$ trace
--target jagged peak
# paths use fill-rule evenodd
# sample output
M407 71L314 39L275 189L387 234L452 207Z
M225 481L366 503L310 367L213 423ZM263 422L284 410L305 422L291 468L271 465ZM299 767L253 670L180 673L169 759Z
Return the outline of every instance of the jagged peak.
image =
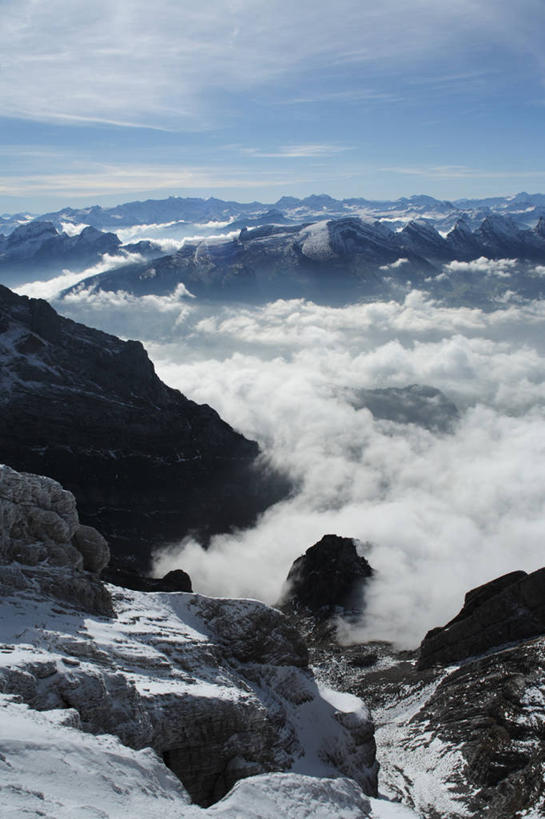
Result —
M545 238L545 217L541 216L539 219L537 224L534 229L537 234L542 237Z
M19 226L10 234L9 239L10 243L13 244L42 236L48 235L55 236L59 235L53 223L49 221L34 221Z
M447 238L454 235L458 235L462 234L469 239L473 234L470 224L466 216L464 215L457 219L455 223L447 235Z
M418 219L416 220L412 220L402 229L401 234L408 235L414 234L437 240L442 240L441 236L435 228L425 220Z
M514 220L509 216L505 216L493 213L489 213L484 219L480 226L479 230L484 231L490 230L497 234L503 234L516 235L520 233L520 229Z

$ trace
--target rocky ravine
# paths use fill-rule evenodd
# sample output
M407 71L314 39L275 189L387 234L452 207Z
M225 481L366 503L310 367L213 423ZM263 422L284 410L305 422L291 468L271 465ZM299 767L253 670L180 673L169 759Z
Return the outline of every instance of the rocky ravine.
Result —
M19 470L49 475L75 494L83 523L95 526L109 539L114 564L126 568L131 563L145 571L152 546L182 538L190 529L205 539L211 534L252 523L257 513L286 492L286 484L258 469L258 446L230 428L208 405L199 405L161 383L140 342L124 341L59 316L47 302L18 296L0 285L0 460Z
M255 601L212 599L189 593L140 593L104 586L96 575L108 552L99 534L80 527L73 497L51 479L16 473L8 467L0 467L0 510L3 528L0 558L0 699L2 706L0 770L3 806L13 817L37 810L44 816L194 816L202 812L189 801L205 807L223 797L238 780L250 778L210 812L230 816L298 816L405 816L403 809L390 806L384 815L377 800L368 801L361 791L376 796L377 780L373 726L362 700L320 687L307 666L307 650L298 635L281 613Z
M338 606L333 619L324 620L325 610L314 611L301 595L292 616L309 646L311 664L319 680L358 696L365 696L374 717L383 793L410 806L424 819L450 819L454 817L488 817L492 819L537 819L545 814L545 627L543 585L544 568L530 574L514 572L468 592L462 611L447 625L430 631L418 651L397 651L390 645L382 643L342 646L337 639L337 618L348 613ZM353 559L336 564L336 571L342 571L344 583L359 581L360 570ZM316 570L315 563L307 568L307 582Z

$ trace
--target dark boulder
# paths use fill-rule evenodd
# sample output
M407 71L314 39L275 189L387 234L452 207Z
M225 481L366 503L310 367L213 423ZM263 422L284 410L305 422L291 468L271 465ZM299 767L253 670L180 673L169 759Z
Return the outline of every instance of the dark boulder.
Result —
M430 630L420 646L419 668L426 668L437 664L446 665L483 653L493 648L545 633L545 567L528 575L522 571L512 572L474 589L466 594L464 606L457 616L444 626Z
M193 592L190 576L184 571L180 569L171 571L161 578L154 578L141 575L131 571L119 568L103 570L102 579L115 585L137 591L150 592Z
M358 554L355 539L330 534L325 536L294 561L287 578L285 590L280 604L282 608L306 609L316 616L327 617L340 608L349 611L361 611L363 584L372 576L373 571L366 559Z

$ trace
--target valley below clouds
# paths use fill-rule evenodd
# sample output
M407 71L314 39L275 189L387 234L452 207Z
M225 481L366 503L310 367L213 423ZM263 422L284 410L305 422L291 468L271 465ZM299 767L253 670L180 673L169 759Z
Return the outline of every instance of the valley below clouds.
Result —
M207 551L191 537L160 552L154 560L157 575L178 567L190 572L196 590L210 595L251 597L275 604L292 561L327 532L359 539L376 574L367 591L367 605L362 622L342 629L346 640L386 639L410 648L418 644L426 631L456 614L467 590L515 568L530 571L542 566L545 534L545 430L544 302L515 300L494 310L444 306L422 291L411 291L403 301L378 301L339 307L321 306L305 300L281 300L258 306L204 305L180 288L170 296L143 296L83 290L53 302L64 315L118 335L142 339L161 379L197 402L210 404L236 429L259 442L264 462L288 475L293 487L289 497L269 509L252 529L214 537ZM362 391L406 387L417 384L437 388L459 411L453 423L443 429L375 416L359 400Z

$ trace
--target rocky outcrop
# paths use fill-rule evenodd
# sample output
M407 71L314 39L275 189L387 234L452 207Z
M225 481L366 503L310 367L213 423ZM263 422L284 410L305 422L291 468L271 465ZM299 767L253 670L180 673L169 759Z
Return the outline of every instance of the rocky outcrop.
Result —
M259 511L286 491L285 483L255 470L258 446L230 428L211 407L198 405L161 383L140 342L127 342L60 317L46 302L18 296L0 285L0 460L19 470L52 476L75 495L83 524L97 527L110 543L113 564L145 571L151 550L156 545L182 538L190 530L206 540L211 534L251 523Z
M286 608L298 611L307 611L321 618L326 618L335 613L361 611L363 606L363 590L365 582L372 576L373 571L365 558L359 555L354 539L330 534L325 536L318 542L308 549L305 554L295 560L289 572L280 605Z
M93 528L80 525L74 496L52 479L30 474L21 474L4 465L0 465L0 587L5 594L14 589L31 588L36 585L45 593L86 610L107 615L112 614L111 598L104 585L96 579L109 560L109 548L104 538Z
M421 644L419 666L425 668L436 664L447 665L485 652L502 645L545 633L545 567L530 574L520 571L510 573L472 590L466 594L464 606L458 615L443 627L435 628L428 633Z
M316 676L327 684L365 698L372 712L376 727L377 756L380 762L380 789L387 797L411 807L422 819L454 819L458 817L486 817L490 819L514 819L545 815L545 757L543 745L545 722L545 637L525 640L477 659L466 660L460 667L420 669L416 662L416 651L400 651L385 643L341 646L330 636L307 629L310 661Z
M452 247L437 231L433 226L424 221L411 220L400 232L400 240L404 248L426 259L432 263L443 263L453 259Z
M357 409L364 408L369 410L375 418L387 420L405 424L412 423L435 432L451 432L459 416L457 408L440 390L429 386L416 384L401 388L363 389L352 392L351 402Z
M76 713L69 709L36 712L0 693L2 712L2 745L3 761L0 767L0 786L2 790L2 810L5 817L41 816L69 819L88 817L140 817L148 819L203 819L207 817L236 819L299 819L303 817L355 819L370 817L384 816L376 801L366 797L354 781L344 778L328 778L289 773L266 773L239 781L225 798L209 809L192 804L189 795L175 775L168 770L152 749L135 750L125 747L112 735L94 735L74 730ZM411 815L402 809L385 805L388 815L408 819Z
M107 582L121 587L138 591L149 592L192 592L192 585L190 577L185 571L178 569L170 571L162 578L156 578L145 576L120 568L106 570L103 574L103 579Z
M446 785L459 801L461 811L449 815L488 817L492 819L511 819L527 815L542 816L545 808L545 750L543 741L545 724L545 647L543 637L530 641L523 641L512 647L465 664L445 677L428 700L412 719L410 728L413 739L432 728L432 738L443 747L443 774L450 768Z
M180 282L197 298L260 302L277 298L304 297L321 300L338 301L379 292L384 286L383 266L388 266L403 258L402 268L390 271L391 275L405 281L409 275L415 280L422 280L434 270L429 263L401 245L396 234L379 224L371 225L353 217L307 225L264 225L250 229L243 228L237 239L220 242L205 239L197 242L187 242L174 254L155 259L152 263L131 265L86 279L75 287L79 289L91 287L107 291L123 290L137 295L171 293Z

